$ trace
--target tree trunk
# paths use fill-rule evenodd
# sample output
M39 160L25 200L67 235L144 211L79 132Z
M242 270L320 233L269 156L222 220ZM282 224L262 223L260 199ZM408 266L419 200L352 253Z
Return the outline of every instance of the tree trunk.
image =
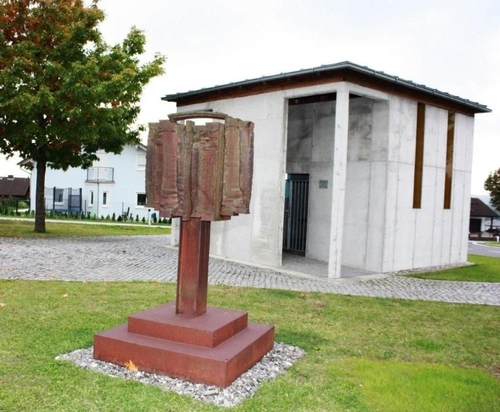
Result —
M36 164L37 173L36 186L36 199L35 228L35 232L46 232L45 217L45 183L46 165L46 161L43 157L45 156L40 156Z

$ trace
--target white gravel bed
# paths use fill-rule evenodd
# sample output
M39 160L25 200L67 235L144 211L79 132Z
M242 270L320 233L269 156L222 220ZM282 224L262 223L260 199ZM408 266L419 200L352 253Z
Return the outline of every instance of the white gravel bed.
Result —
M138 381L142 383L156 386L169 391L174 391L182 395L187 395L199 400L219 406L232 407L240 403L245 399L251 397L263 382L272 380L284 373L300 358L306 354L302 349L281 343L275 343L274 347L263 359L242 375L226 388L222 388L204 384L200 384L173 378L167 376L139 371L133 371L123 367L106 362L100 361L93 358L93 347L78 350L57 356L55 360L67 360L84 369L95 371L114 377Z

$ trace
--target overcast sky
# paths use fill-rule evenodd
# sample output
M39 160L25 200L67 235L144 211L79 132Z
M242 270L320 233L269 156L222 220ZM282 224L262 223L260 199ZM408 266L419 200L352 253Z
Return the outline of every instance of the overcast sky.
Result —
M472 176L472 194L485 194L483 183L489 172L500 168L500 0L423 0L417 1L395 0L254 0L250 1L220 0L205 1L197 0L101 0L100 5L108 15L101 29L108 43L119 43L133 25L146 32L148 58L157 52L167 55L166 74L152 81L143 94L139 123L153 122L175 111L175 106L159 100L164 95L339 62L346 60L487 105L493 113L476 115L473 171ZM11 167L2 158L0 165L0 176L11 174L26 176L23 172Z

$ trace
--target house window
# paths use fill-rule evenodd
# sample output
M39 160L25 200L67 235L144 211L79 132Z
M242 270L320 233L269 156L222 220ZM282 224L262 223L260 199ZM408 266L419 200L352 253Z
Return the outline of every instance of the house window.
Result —
M138 193L137 196L137 206L146 206L146 194L142 193Z
M424 146L425 113L425 104L419 102L417 109L416 141L415 154L414 185L413 192L413 208L417 209L421 209L422 187L423 174Z
M93 191L89 191L89 206L93 206L94 204L94 193Z
M102 202L103 206L107 206L108 204L108 192L103 192Z
M55 203L63 204L63 199L64 189L57 189L57 187L54 191L54 199Z
M146 154L142 153L138 154L137 155L137 170L145 170L146 168Z
M448 112L448 124L447 139L446 154L445 177L444 202L444 209L450 209L451 207L452 184L453 164L454 146L455 124L455 112Z

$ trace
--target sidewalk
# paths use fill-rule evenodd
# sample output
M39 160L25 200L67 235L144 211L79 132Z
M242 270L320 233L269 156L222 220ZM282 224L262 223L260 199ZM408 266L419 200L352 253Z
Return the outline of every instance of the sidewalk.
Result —
M170 247L169 235L159 236L139 236L24 239L0 238L0 279L60 280L75 281L143 281L176 282L177 270L177 249ZM209 283L235 286L279 289L352 295L477 304L500 306L500 283L481 283L440 281L416 279L400 276L353 272L357 276L338 279L330 279L313 274L287 270L286 260L284 270L247 265L211 257L209 268Z

